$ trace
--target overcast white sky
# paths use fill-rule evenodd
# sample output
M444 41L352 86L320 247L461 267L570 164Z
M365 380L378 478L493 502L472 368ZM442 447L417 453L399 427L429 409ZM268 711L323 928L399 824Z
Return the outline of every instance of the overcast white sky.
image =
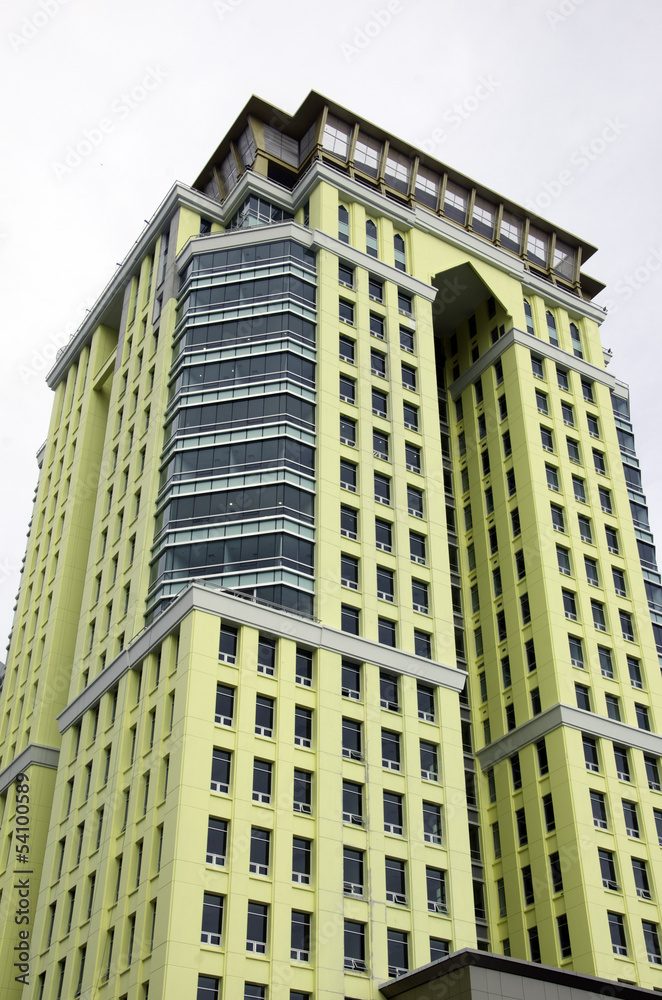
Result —
M252 93L292 113L313 88L523 205L538 206L540 214L601 248L585 269L609 286L597 301L612 307L603 328L603 343L614 350L610 371L631 386L633 419L653 528L662 539L662 474L659 466L661 401L658 315L662 266L662 213L659 194L660 126L659 45L662 5L646 0L336 0L333 4L283 0L6 0L0 11L0 81L5 121L0 133L0 163L4 195L0 204L0 274L4 283L3 390L0 399L0 456L4 470L0 530L0 660L10 626L37 472L35 453L46 436L52 398L43 380L57 344L76 327L175 180L191 183ZM69 168L64 157L104 120L97 146Z

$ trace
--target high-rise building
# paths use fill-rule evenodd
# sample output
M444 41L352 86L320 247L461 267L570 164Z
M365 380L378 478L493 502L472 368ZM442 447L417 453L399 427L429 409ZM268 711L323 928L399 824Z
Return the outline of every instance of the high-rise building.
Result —
M253 97L192 186L175 184L48 375L55 401L47 439L38 456L39 477L0 704L0 985L6 998L154 1000L375 1000L385 981L467 948L501 955L484 966L501 975L505 956L608 979L662 987L661 914L662 594L629 419L627 388L608 371L599 333L604 311L591 301L602 286L580 270L595 249L313 92L292 117Z

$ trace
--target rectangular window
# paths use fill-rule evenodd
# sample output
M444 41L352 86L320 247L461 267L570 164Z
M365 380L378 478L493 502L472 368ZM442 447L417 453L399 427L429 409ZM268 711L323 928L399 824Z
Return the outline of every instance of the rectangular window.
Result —
M349 920L344 920L344 968L353 971L363 972L367 971L366 957L365 928L364 924Z
M295 673L295 682L303 686L312 687L313 681L313 663L312 652L297 646L296 650Z
M273 764L271 762L262 760L255 758L253 765L253 778L252 797L253 801L265 804L271 804Z
M363 826L363 786L349 781L343 781L342 786L342 817L344 822L359 826Z
M342 696L356 700L361 700L361 669L360 665L344 660L342 661L341 684L341 692Z
M297 883L306 885L310 884L311 870L311 841L306 839L294 836L293 841L292 864L292 881Z
M268 910L268 905L253 902L249 902L248 906L247 925L247 932L246 951L259 954L265 954L267 950Z
M224 897L211 893L205 892L203 898L202 928L201 931L201 942L205 944L220 946L221 942L223 917L223 909Z
M401 836L403 835L403 799L402 795L392 792L383 791L384 832Z
M620 956L627 956L628 952L626 935L625 930L624 917L620 914L608 912L608 921L613 953Z

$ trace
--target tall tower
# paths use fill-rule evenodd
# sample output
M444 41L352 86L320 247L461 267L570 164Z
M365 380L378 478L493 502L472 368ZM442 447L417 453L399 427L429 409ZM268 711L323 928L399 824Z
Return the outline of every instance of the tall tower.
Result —
M54 395L0 704L1 984L10 998L322 1000L375 1000L384 981L468 947L649 987L661 986L658 895L662 814L660 775L660 585L631 436L626 388L607 371L598 331L604 313L590 301L602 286L579 270L594 248L512 204L313 92L292 118L253 97L192 187L176 183L47 378Z

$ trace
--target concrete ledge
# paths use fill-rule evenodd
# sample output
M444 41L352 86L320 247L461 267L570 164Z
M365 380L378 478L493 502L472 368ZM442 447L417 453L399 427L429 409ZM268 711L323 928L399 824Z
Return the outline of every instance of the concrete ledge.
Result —
M359 661L372 663L397 673L406 674L457 692L464 688L467 674L462 670L331 628L289 612L196 584L190 584L157 619L134 639L57 717L59 729L62 734L98 703L102 696L114 687L126 672L140 665L144 658L194 610L211 613L234 625L255 627L276 637L289 638L309 647L324 649Z
M447 957L429 964L382 985L379 990L383 997L410 1000L507 1000L549 1000L552 996L560 1000L573 1000L610 997L620 1000L645 1000L656 995L653 991L615 981L473 949L463 949Z
M37 744L29 744L9 765L0 772L0 794L4 793L14 781L18 775L32 766L44 767L57 770L60 752L56 749L48 746Z
M511 732L475 753L484 771L562 726L577 729L591 736L607 739L658 757L662 757L662 736L586 711L560 703L528 721Z

